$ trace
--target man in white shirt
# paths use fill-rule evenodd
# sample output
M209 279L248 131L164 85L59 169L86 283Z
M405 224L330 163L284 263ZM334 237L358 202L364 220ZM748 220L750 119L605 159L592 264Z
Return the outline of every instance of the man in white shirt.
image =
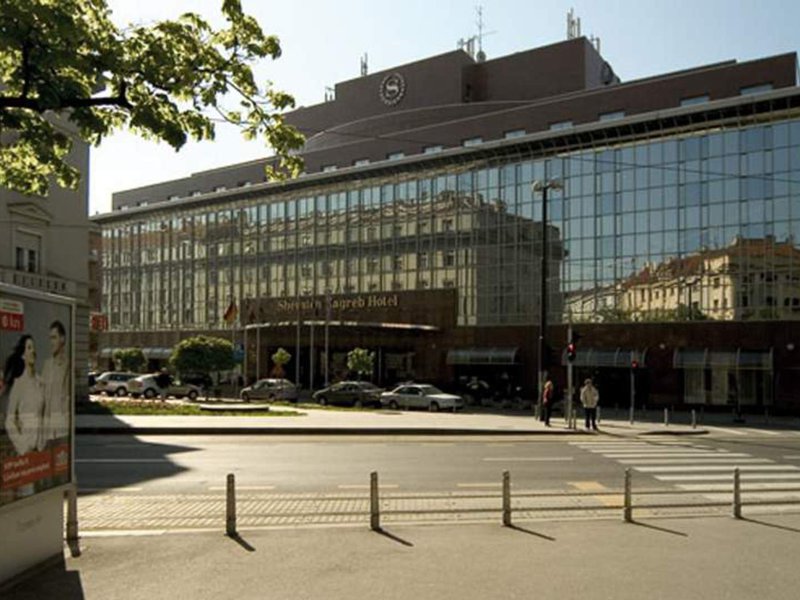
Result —
M584 408L585 418L585 427L588 431L591 427L595 431L599 430L596 423L597 408L599 401L599 392L593 385L592 378L587 378L584 385L580 391L580 401Z
M42 372L42 381L45 404L44 415L44 440L48 442L52 440L67 438L69 434L70 412L70 375L69 362L66 349L66 331L64 325L59 321L54 321L51 325L49 331L49 339L52 356L45 361Z

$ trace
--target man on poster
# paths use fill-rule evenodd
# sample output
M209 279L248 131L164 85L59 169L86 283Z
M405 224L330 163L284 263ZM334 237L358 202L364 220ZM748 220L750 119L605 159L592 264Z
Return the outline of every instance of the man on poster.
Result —
M52 355L45 361L42 372L42 381L45 404L44 413L44 440L49 443L54 440L68 438L69 432L70 406L69 389L69 362L66 349L66 331L62 322L57 320L51 323L49 330L49 342Z

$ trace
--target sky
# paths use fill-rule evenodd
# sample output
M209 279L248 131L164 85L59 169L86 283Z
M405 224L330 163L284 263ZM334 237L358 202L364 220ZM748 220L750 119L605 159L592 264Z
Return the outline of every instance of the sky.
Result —
M244 11L256 17L265 33L278 35L284 53L279 59L266 61L256 68L257 76L294 95L298 107L323 103L326 87L360 76L360 58L367 53L370 74L454 50L458 40L477 34L477 1L481 1L484 25L483 47L488 60L566 39L566 16L571 7L581 20L581 34L600 38L601 52L623 82L730 59L742 61L800 50L800 1L787 0L405 0L401 2L381 0L242 0ZM141 140L122 130L91 150L89 214L110 212L112 193L187 176L192 173L273 154L263 141L244 142L237 128L218 126L214 142L188 143L178 153L165 144ZM219 26L223 23L220 14L221 0L108 0L114 22L120 26L147 23L193 11Z

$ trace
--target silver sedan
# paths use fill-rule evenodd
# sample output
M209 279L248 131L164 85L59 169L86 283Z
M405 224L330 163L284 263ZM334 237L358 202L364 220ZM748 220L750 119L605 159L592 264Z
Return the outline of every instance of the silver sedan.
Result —
M381 394L381 405L390 409L407 408L422 408L434 412L441 410L455 410L463 408L464 404L463 399L459 396L443 392L434 386L426 384L403 384L390 391Z

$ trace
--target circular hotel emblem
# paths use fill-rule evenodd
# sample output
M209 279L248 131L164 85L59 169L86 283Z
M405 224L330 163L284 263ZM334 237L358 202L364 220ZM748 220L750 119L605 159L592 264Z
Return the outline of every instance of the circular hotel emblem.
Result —
M398 104L402 99L405 93L406 85L404 77L398 73L393 73L384 77L381 82L379 91L380 97L383 103L390 106Z

